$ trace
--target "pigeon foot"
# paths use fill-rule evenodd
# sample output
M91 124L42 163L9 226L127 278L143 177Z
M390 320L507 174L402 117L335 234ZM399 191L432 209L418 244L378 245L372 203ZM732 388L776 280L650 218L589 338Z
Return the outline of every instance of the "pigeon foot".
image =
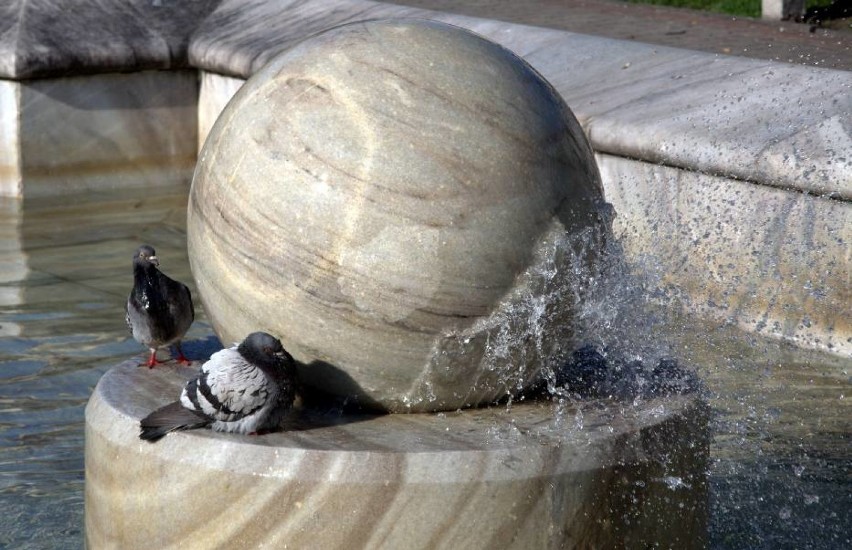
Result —
M156 359L156 349L155 349L151 351L151 354L148 360L145 364L149 369L154 368L156 365L162 363Z
M178 354L177 361L178 363L189 366L193 362L185 356L182 351L180 344L176 344L176 350Z

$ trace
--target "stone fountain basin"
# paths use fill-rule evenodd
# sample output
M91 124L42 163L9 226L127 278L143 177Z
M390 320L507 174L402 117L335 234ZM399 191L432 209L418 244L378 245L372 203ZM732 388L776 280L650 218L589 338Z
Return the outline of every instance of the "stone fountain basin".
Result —
M183 545L196 546L356 548L464 548L592 546L645 542L667 543L681 548L700 547L706 527L706 414L695 397L675 397L630 404L595 402L567 405L546 400L436 414L373 415L302 407L285 420L284 431L260 436L242 436L202 430L173 433L154 445L138 439L140 418L175 397L197 367L139 368L140 358L113 367L100 380L86 408L86 530L88 547L162 548Z

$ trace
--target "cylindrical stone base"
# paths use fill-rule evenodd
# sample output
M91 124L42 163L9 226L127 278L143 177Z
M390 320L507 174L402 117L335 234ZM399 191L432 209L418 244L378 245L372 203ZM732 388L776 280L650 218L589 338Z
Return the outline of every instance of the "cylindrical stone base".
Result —
M547 401L447 413L374 416L304 409L293 412L282 432L260 436L244 436L201 430L173 433L153 445L138 439L140 417L178 396L181 386L194 370L165 365L149 371L130 360L110 370L99 383L86 409L86 535L88 548L253 547L284 548L593 548L702 547L706 522L706 418L703 407L692 397L675 397L633 404L593 402L563 406Z

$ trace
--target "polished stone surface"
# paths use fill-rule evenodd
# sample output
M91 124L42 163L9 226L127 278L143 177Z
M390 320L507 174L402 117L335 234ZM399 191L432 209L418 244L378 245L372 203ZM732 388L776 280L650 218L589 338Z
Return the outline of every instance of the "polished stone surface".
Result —
M636 403L584 402L571 405L546 402L517 403L511 406L446 413L374 416L302 407L285 420L285 431L261 436L245 436L202 430L170 434L155 445L138 439L140 418L173 398L192 371L175 365L153 370L138 368L136 359L112 368L99 382L86 409L86 535L89 548L251 547L294 548L484 548L645 547L650 544L681 548L701 548L705 541L707 492L706 477L708 443L704 408L691 398L682 397Z
M190 62L202 70L245 78L254 73L274 55L322 29L345 22L376 17L426 17L465 27L505 46L525 59L555 86L583 124L596 151L760 183L852 199L852 161L846 153L852 144L849 114L852 110L852 73L704 53L591 36L361 0L318 0L310 3L290 2L286 8L261 0L224 0L199 28L190 47Z
M4 0L0 5L0 78L17 80L107 72L152 69L172 69L186 67L189 38L196 27L218 4L220 0L194 0L190 2L177 2L166 0L125 0L121 2L98 0Z
M193 182L188 217L188 248L200 295L219 337L232 342L257 329L275 334L305 367L300 372L306 383L339 396L391 411L445 410L488 402L521 389L577 342L572 316L587 276L592 276L596 243L581 240L580 234L597 228L601 186L592 153L576 120L552 88L509 51L455 27L419 20L355 23L315 37L276 59L244 85L219 118L205 144Z
M177 180L189 181L196 162L198 77L191 71L144 71L124 74L110 74L35 80L22 82L0 81L0 172L0 194L15 197L31 197L124 187L146 187L170 184Z

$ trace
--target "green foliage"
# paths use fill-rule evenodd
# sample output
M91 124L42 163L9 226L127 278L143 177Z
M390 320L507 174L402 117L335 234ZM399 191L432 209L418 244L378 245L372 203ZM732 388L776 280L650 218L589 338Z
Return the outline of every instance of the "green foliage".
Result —
M806 8L819 7L824 7L830 5L835 0L806 0Z
M627 0L632 3L640 3L679 7L723 13L737 16L756 17L760 17L761 9L761 0Z
M626 0L632 3L642 3L709 11L739 16L759 18L761 14L761 0ZM831 4L833 0L806 0L806 8L824 6Z

